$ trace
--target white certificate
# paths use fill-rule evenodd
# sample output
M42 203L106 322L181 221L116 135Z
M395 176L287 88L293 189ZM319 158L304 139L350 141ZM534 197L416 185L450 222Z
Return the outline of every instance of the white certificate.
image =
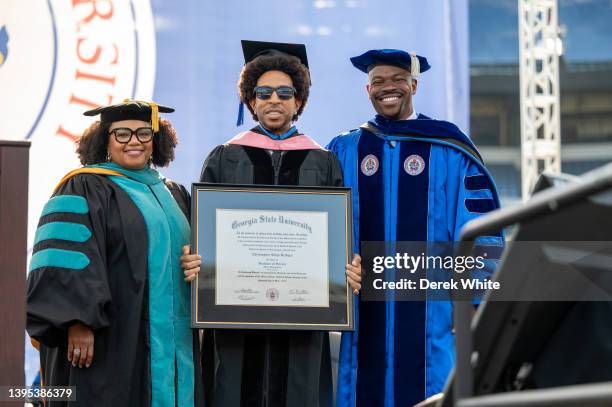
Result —
M216 305L280 306L285 307L297 306L329 307L328 252L328 225L327 212L216 209Z

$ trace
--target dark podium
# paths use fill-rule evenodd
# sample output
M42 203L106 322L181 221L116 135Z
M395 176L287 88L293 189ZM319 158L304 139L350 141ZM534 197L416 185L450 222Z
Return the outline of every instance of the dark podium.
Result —
M30 141L8 141L0 140L0 313L0 386L24 386L25 299L26 262L27 254L28 173ZM14 405L5 401L2 405Z
M534 298L518 301L509 301L495 292L488 292L472 321L472 305L468 302L455 302L455 316L457 363L444 391L443 399L422 405L443 407L520 406L590 407L612 406L612 272L611 254L609 250L590 257L588 267L577 269L590 279L601 278L596 284L604 294L596 300L582 300L575 298L574 286L560 284L554 300ZM540 242L540 246L561 245L567 254L580 249L581 243L612 242L612 163L577 178L568 176L543 176L536 187L537 191L527 203L493 212L466 225L461 238L468 245L477 237L511 225L515 228L514 240L522 242ZM567 269L558 257L542 264L542 258L519 256L511 243L506 250L500 266L493 277L519 296L529 289L524 281L533 281L545 273L560 273ZM570 300L561 300L566 291Z

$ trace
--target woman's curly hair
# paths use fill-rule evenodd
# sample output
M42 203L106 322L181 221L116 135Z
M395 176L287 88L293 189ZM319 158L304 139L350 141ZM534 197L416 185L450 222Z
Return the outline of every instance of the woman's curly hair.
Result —
M243 68L237 85L241 102L245 104L253 116L254 121L258 120L255 113L249 103L255 97L254 93L254 89L260 76L269 71L280 71L285 73L292 78L293 86L296 90L296 99L300 100L301 104L294 118L295 121L305 108L309 95L309 90L311 83L309 71L307 67L301 63L300 59L294 56L286 54L274 54L272 55L262 55L247 63Z
M77 148L77 153L82 164L86 165L102 163L107 161L109 133L111 122L105 122L97 121L87 128L79 140ZM152 164L158 167L166 167L174 158L174 150L178 142L176 131L169 121L165 119L159 119L159 131L153 135L153 142Z

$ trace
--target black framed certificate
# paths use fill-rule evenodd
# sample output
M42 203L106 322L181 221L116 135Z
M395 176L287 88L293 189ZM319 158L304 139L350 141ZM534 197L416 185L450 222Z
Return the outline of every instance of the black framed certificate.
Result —
M192 287L192 326L198 328L322 330L340 331L353 329L353 293L346 281L345 266L353 256L351 188L242 185L195 183L192 187L192 245L202 257L201 270Z

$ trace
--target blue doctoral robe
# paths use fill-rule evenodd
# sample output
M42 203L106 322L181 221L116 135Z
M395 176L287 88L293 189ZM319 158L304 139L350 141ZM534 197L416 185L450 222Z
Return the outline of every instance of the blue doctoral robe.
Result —
M484 166L472 141L453 124L419 115L416 120L393 121L377 116L362 127L334 138L327 148L337 155L343 169L345 185L352 187L355 247L367 241L457 241L465 223L500 206L498 196L492 177ZM410 406L442 390L454 362L454 340L452 332L452 302L437 300L433 301L356 301L356 330L342 335L339 363L337 401L338 407L367 406ZM502 233L495 236L480 237L477 244L496 247L499 254L503 245ZM488 272L496 265L495 255L486 260ZM481 273L480 278L488 277L488 273Z

